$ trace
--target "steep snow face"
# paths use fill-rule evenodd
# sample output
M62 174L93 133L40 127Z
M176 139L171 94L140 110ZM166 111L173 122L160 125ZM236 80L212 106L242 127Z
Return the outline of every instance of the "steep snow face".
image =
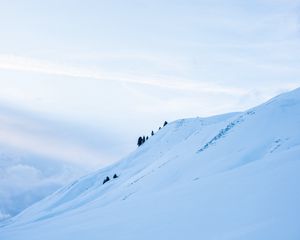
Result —
M179 120L169 124L159 131L134 152L114 165L86 176L61 189L42 201L29 208L0 227L0 239L123 239L187 239L191 238L202 239L300 239L300 233L300 189L297 185L300 179L300 88L292 92L281 95L262 105L242 113L235 113L207 118L202 118ZM112 179L103 185L106 175ZM116 173L119 177L115 179L111 177Z

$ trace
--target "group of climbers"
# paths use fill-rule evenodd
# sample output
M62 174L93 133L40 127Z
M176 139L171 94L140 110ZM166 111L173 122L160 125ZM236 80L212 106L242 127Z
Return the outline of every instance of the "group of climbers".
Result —
M110 178L108 176L103 180L103 184L104 184L109 181L110 181ZM119 177L117 176L119 175L115 174L113 175L113 179L115 179Z

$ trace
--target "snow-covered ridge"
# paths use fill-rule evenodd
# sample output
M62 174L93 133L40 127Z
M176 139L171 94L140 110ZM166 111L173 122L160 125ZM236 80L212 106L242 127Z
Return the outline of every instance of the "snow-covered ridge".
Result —
M0 238L7 239L47 239L98 239L98 237L120 239L182 239L193 238L202 239L300 239L299 225L300 215L300 190L297 184L300 179L300 88L277 97L266 103L242 113L234 113L206 118L184 119L169 123L130 155L115 164L84 177L61 189L44 200L29 208L0 228ZM108 183L102 184L107 175L112 179ZM111 177L115 174L119 175L115 180Z

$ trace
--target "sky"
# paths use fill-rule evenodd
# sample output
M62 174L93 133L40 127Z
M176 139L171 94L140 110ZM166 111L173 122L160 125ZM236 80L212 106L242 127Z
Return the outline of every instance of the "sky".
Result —
M32 138L32 145L26 139L30 137L24 133L27 128L20 131L8 126L7 113L24 113L27 117L18 117L19 121L32 115L43 116L43 124L51 118L56 125L58 119L73 126L77 133L67 130L68 140L74 137L76 144L71 141L73 145L65 147L59 133L55 135L61 142L51 147L39 147L43 154L56 154L76 162L102 165L115 161L134 149L138 135L149 135L152 130L156 131L164 122L189 117L202 117L234 111L241 111L259 104L278 94L300 86L300 0L247 0L243 1L185 0L154 0L150 1L138 0L123 1L119 0L104 1L48 0L43 1L33 0L0 0L0 7L0 112L8 127L2 127L1 143L9 137L11 145L33 149L37 143L47 143L48 133L42 139L40 132ZM74 148L78 149L80 144L82 148L81 153L98 152L84 160L71 154ZM57 132L50 123L48 131Z

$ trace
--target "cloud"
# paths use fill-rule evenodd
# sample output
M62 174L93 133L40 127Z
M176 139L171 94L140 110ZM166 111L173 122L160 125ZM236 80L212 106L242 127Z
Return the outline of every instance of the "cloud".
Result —
M65 122L60 120L48 119L30 111L18 109L10 105L6 106L2 104L0 107L0 145L9 146L20 150L37 154L42 156L46 156L51 158L78 164L84 164L86 167L91 166L102 166L112 161L115 157L110 148L114 145L110 135L103 131L96 129L69 122Z
M91 165L101 165L102 150L96 151L95 147L88 140L86 134L82 129L70 127L62 122L46 119L24 110L17 110L12 107L0 105L0 207L0 221L15 215L27 207L39 200L52 193L60 187L77 178L91 169Z
M17 154L13 151L14 156L9 163L6 163L0 158L1 165L5 165L0 168L0 221L15 215L27 207L47 196L62 186L80 176L79 170L75 171L72 167L62 164L60 166L53 162L40 158L33 163L26 162L26 160L22 154ZM50 176L47 168L55 169ZM9 154L7 150L5 154ZM85 172L81 172L82 175ZM2 151L3 156L3 148Z
M104 163L105 162L109 162L109 157L101 154L102 153L86 146L69 142L65 139L60 139L57 137L50 137L46 135L44 137L42 134L36 135L28 134L25 132L16 131L9 129L5 129L1 126L0 144L6 145L30 152L34 152L40 155L71 162L76 163L82 163L83 161L88 165L94 164L95 165L99 164L102 159Z
M170 89L175 89L181 91L187 91L210 93L215 93L239 95L243 95L247 92L239 88L222 86L208 81L203 82L194 81L184 78L172 77L160 74L155 74L149 77L144 75L131 73L126 73L126 72L117 74L112 72L97 71L82 67L68 66L60 64L56 64L48 61L12 55L0 55L0 69L19 71L26 71L36 73L40 73L52 75L58 75L70 77L93 79L104 81L114 81L129 84L139 84L163 88Z

